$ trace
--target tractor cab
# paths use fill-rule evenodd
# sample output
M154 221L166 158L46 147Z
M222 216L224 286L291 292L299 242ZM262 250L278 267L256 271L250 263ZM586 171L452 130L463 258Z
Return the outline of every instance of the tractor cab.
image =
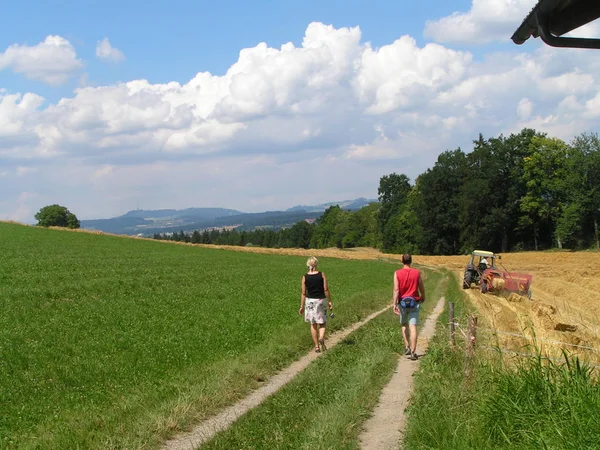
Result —
M496 268L496 259L500 260L501 256L489 251L480 250L476 250L471 253L470 259L465 268L463 283L463 288L466 289L470 288L472 283L479 284L480 279L483 272L488 269L492 269Z
M473 265L471 266L476 267L481 271L485 270L489 268L496 268L496 258L501 259L501 255L496 255L492 252L479 250L474 250L471 255L471 258L468 265Z

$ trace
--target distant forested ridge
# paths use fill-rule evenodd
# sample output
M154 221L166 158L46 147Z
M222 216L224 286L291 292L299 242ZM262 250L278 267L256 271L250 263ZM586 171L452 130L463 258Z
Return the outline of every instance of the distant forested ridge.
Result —
M81 224L83 228L118 234L139 235L151 236L155 234L164 234L169 236L176 232L184 231L189 234L194 230L203 230L217 228L226 229L234 227L240 231L261 228L271 228L276 229L287 228L299 221L307 219L312 220L318 218L329 206L338 205L345 209L352 210L357 210L373 201L365 198L359 198L338 202L334 202L317 205L301 205L290 208L284 211L271 211L255 213L246 213L236 210L220 208L190 208L182 210L171 209L153 210L136 209L118 217L106 219L83 220Z
M408 175L392 173L381 177L378 190L379 201L352 212L339 206L330 206L316 221L302 220L290 227L278 230L259 229L252 231L235 230L164 234L156 233L154 238L227 245L255 245L269 247L325 248L375 247L385 252L440 255L466 253L476 248L500 252L526 250L600 248L599 228L600 212L600 141L597 134L581 134L568 143L531 129L523 129L520 133L485 139L481 134L473 143L473 150L467 154L459 148L442 152L432 167L416 177L412 185Z

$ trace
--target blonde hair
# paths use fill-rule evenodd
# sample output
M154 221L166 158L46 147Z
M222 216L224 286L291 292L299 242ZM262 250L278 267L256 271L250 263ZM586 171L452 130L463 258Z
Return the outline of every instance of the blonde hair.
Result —
M306 264L309 269L309 270L314 271L318 266L318 260L316 257L312 256L310 257L309 257Z

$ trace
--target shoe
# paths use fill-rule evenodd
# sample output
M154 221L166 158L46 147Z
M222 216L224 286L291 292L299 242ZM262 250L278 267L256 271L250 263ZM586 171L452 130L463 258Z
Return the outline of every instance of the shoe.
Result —
M316 353L320 353L321 351L322 350L318 347L315 347L315 351Z
M409 359L414 361L417 360L418 360L418 355L416 353L412 352L411 353Z
M319 341L320 347L322 350L322 351L326 351L327 349L326 345L325 344L324 340L321 340Z
M405 347L405 351L404 354L405 356L409 356L411 355L411 351L409 347Z

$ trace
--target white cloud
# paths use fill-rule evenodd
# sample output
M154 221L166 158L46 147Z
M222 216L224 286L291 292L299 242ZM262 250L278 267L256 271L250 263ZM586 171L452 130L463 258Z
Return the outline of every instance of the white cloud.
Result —
M507 42L526 16L537 2L537 0L472 0L471 9L467 12L455 12L448 16L437 20L427 21L425 27L424 34L438 42L445 43L469 43L480 44L498 40Z
M517 117L521 120L528 120L531 115L533 109L533 105L531 101L527 98L524 98L519 101L517 108Z
M210 206L225 206L245 210L276 209L310 202L317 193L306 193L307 179L316 180L323 201L361 196L375 196L380 175L392 172L404 172L413 179L433 164L439 152L460 146L468 151L476 135L495 136L529 126L567 140L583 131L596 131L600 109L600 61L589 57L589 53L541 47L529 54L494 53L476 61L469 52L459 51L437 44L419 45L408 35L378 48L362 42L360 30L310 23L300 47L289 43L274 49L263 43L240 51L238 61L222 76L201 72L186 83L154 84L144 80L76 89L72 95L49 105L38 95L0 92L0 192L7 198L17 199L19 192L36 190L39 206L59 202L88 218L118 214L114 208ZM37 167L35 177L27 173L29 167ZM0 206L0 214L10 212L8 207Z
M105 178L111 174L114 170L114 166L107 164L106 164L95 170L92 175L92 179L97 180L101 180Z
M367 105L367 113L379 114L389 112L398 108L412 108L437 92L442 91L463 78L472 58L469 53L455 51L436 44L429 44L422 48L418 47L414 39L408 36L404 36L392 44L376 50L367 45L362 54L354 83L358 96Z
M69 41L60 36L47 36L43 42L33 46L15 44L8 47L4 52L0 53L0 70L9 69L30 79L37 80L52 85L59 85L64 83L78 72L83 66L82 62L77 58L75 50Z
M34 213L30 203L36 197L35 193L25 191L20 193L14 200L15 201L11 204L12 208L8 212L4 214L0 210L0 220L7 220L25 223L31 223Z
M97 43L96 50L96 57L102 60L111 62L116 63L123 61L125 57L124 53L111 45L109 39L105 37L105 38Z
M238 61L222 76L200 73L187 83L152 84L143 79L111 86L77 88L73 97L65 98L38 113L29 130L37 136L39 145L30 149L40 155L74 154L79 156L128 157L135 153L151 158L169 157L174 154L207 155L222 151L254 151L258 148L269 153L319 146L321 140L340 147L352 145L354 140L374 139L375 116L415 107L461 80L471 61L471 54L450 50L433 43L419 49L414 39L407 36L379 49L360 43L361 34L358 28L336 28L318 23L308 25L301 48L289 43L276 50L263 43L241 51ZM348 123L355 123L351 130L345 130Z
M34 167L20 166L18 166L16 170L16 175L19 177L27 176L27 175L35 173L38 169Z

